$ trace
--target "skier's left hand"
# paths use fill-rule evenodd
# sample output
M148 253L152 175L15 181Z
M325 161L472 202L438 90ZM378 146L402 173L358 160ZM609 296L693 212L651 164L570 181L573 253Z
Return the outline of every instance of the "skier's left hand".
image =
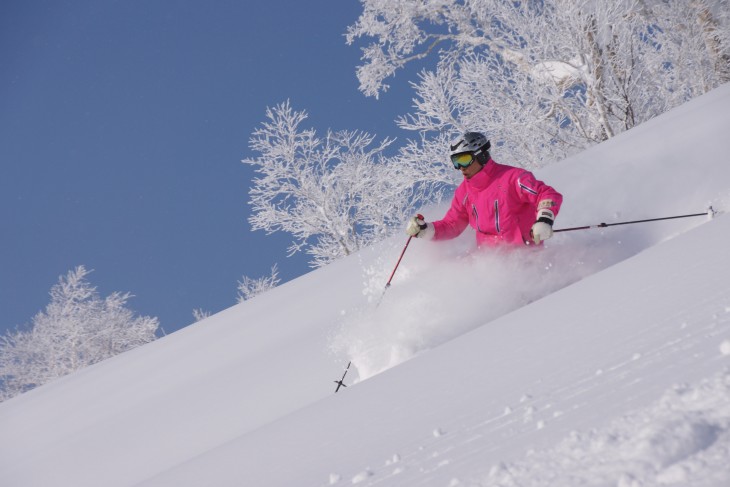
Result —
M530 232L534 243L538 245L543 241L551 238L553 234L552 225L554 221L554 213L548 209L541 209L537 215L537 220L533 225Z

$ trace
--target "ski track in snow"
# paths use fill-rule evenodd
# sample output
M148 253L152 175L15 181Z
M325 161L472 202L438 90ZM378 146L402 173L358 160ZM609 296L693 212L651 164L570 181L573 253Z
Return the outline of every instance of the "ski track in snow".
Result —
M727 485L730 475L728 464L730 451L730 369L694 386L678 385L665 393L661 399L647 408L635 411L603 428L580 432L575 431L553 448L528 453L525 460L495 464L487 476L463 485L494 486L507 486L518 485L527 487L611 485L626 487L677 485ZM701 472L700 480L694 477Z
M479 478L461 478L455 474L447 484L431 484L439 470L448 467L450 472L476 470L470 464L479 463L481 457L499 450L492 440L490 449L470 448L473 443L479 445L486 435L493 437L504 430L514 438L516 430L542 429L571 411L556 410L549 402L525 396L516 408L508 407L502 415L485 420L453 435L457 440L452 442L448 431L436 427L432 439L426 440L411 453L396 453L385 459L381 468L368 467L351 477L351 484L370 485L440 485L480 487L584 487L588 486L653 487L669 486L722 487L730 483L730 368L695 385L677 384L649 407L636 410L601 428L584 431L572 431L553 447L540 450L528 450L522 460L481 466L487 473ZM328 485L344 484L347 479L339 474L332 473ZM401 476L412 468L418 471L417 476Z

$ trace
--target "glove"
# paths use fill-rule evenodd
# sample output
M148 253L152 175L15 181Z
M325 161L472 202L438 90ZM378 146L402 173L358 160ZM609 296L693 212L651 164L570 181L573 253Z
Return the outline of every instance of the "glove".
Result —
M549 239L553 234L552 225L554 221L554 213L548 209L542 209L538 211L537 220L533 225L530 232L532 239L537 246L543 241Z
M435 233L433 226L425 222L422 215L418 215L413 217L409 220L406 228L406 232L409 236L413 237L422 238L428 240L432 239Z

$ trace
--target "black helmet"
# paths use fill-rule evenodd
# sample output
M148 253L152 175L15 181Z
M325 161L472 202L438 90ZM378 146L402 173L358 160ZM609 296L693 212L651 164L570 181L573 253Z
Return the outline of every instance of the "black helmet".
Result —
M484 134L477 132L467 132L450 145L450 155L453 155L465 152L476 152L480 151L487 152L491 146L489 141Z

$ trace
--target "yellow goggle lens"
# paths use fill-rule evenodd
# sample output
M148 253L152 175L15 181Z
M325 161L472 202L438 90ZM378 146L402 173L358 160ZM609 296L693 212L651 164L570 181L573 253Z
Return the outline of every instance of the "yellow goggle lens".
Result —
M466 167L472 163L474 159L473 153L462 153L460 154L456 154L451 156L451 160L455 167L458 166Z

